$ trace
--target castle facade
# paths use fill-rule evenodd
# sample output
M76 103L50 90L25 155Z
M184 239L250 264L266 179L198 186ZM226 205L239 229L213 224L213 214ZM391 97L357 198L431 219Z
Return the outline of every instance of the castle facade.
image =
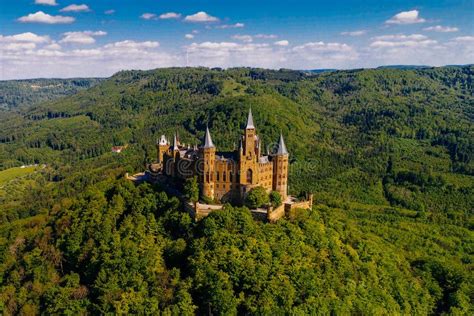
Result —
M161 173L171 177L185 179L197 176L200 188L201 194L211 199L223 202L230 201L237 201L242 202L246 195L252 188L261 186L269 192L276 191L280 193L284 201L287 197L289 155L281 134L276 152L266 155L262 154L263 146L255 127L251 110L250 109L246 127L240 141L239 149L232 152L219 152L213 143L209 129L206 129L204 144L200 147L183 146L175 134L172 145L163 134L157 144L157 165Z

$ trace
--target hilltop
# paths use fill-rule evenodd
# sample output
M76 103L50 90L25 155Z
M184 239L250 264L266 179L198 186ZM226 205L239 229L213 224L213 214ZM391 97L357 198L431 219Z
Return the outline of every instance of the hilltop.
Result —
M207 313L310 313L317 310L326 313L396 313L417 314L472 311L472 265L474 185L474 111L473 66L409 69L374 69L309 73L291 70L179 68L120 72L74 94L14 110L5 109L0 116L0 170L31 164L47 164L45 168L16 183L12 194L0 205L2 262L1 281L3 307L10 311L77 312L155 312L159 309L178 314ZM289 193L314 192L316 204L311 212L295 213L293 217L273 225L254 222L247 209L227 208L196 224L183 212L177 200L163 193L160 188L144 184L136 187L122 179L124 174L142 171L145 164L156 159L155 142L161 134L171 135L177 130L183 143L201 143L207 123L217 147L232 150L251 105L258 131L267 147L283 132L290 156ZM129 146L121 154L110 153L112 146Z

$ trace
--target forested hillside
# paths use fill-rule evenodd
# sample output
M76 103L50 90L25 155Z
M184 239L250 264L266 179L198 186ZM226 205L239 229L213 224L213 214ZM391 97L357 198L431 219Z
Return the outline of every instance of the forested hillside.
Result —
M38 79L22 80L0 81L0 109L10 109L21 106L32 106L44 101L54 100L60 97L74 94L79 91L89 88L99 83L102 79L92 78L77 78L75 79Z
M121 313L212 314L472 314L474 310L473 246L474 172L474 66L401 70L391 69L336 71L311 74L289 70L176 68L147 71L125 71L73 95L14 111L4 110L0 116L0 170L31 164L43 164L47 167L0 184L0 309L6 314ZM241 132L251 105L257 130L270 149L282 131L290 154L289 192L296 195L304 191L314 192L316 204L312 211L298 212L274 225L254 221L247 209L228 207L195 224L176 199L147 184L136 186L122 178L126 172L141 172L145 163L155 159L155 143L159 135L178 131L183 143L200 143L207 123L218 149L232 149ZM119 155L110 152L111 146L130 145Z

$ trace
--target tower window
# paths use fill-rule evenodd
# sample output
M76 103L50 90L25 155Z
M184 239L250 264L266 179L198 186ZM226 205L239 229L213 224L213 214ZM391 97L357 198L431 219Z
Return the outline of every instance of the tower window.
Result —
M247 183L252 183L253 173L251 169L248 169L247 172Z
M226 173L224 170L223 175L223 181L226 182L227 180Z

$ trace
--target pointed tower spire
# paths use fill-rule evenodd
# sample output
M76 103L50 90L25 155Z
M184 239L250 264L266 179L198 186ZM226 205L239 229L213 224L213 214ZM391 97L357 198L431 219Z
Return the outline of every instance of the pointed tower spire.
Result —
M212 141L211 135L210 134L208 126L207 128L206 126L205 143L203 148L211 148L215 147Z
M288 152L284 141L283 136L284 135L280 134L279 144L278 146L277 155L288 155Z
M251 108L249 108L249 112L248 117L246 129L255 129L254 123L253 121L253 117L252 113Z
M175 151L179 150L178 146L176 133L174 134L173 147L173 151Z

